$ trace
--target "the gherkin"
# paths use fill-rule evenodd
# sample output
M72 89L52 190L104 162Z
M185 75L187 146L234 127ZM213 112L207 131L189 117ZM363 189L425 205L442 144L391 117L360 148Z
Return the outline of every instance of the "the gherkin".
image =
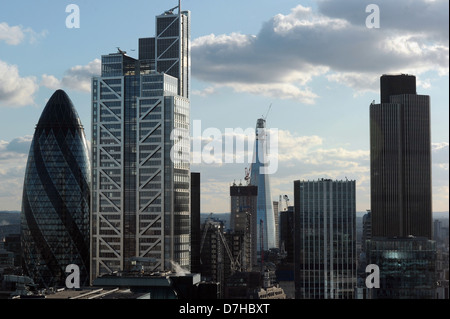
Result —
M43 288L64 286L67 275L66 267L71 264L76 264L80 270L80 285L87 285L89 276L89 266L90 176L90 165L85 134L79 117L70 98L64 91L58 90L52 95L45 108L36 127L31 145L24 179L21 222L21 232L23 267L25 274L32 278L37 285Z

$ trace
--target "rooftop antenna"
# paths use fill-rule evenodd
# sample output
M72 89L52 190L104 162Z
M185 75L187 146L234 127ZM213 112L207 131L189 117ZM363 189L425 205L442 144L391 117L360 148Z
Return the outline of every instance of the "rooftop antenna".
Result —
M120 49L120 47L117 47L118 51L118 53L120 53L124 55L126 55L127 52Z
M271 103L265 117L263 115L263 119L266 120L271 109L272 105L272 103Z

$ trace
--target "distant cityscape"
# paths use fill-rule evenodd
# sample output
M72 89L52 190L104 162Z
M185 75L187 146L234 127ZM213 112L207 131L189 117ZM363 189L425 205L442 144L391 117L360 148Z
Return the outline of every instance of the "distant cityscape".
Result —
M223 197L230 201L230 213L201 213L201 173L191 171L190 31L191 13L182 9L180 4L156 17L155 37L140 38L138 57L134 59L121 50L101 56L101 75L92 78L92 138L89 148L76 107L66 92L59 89L50 97L35 128L25 173L21 211L0 212L0 299L240 299L251 300L288 299L449 299L449 225L448 212L432 215L430 97L417 93L415 75L380 75L380 103L367 103L367 110L370 114L370 164L371 208L364 212L356 212L356 180L333 180L319 176L312 180L292 180L293 197L272 193L269 169L273 140L267 118L250 119L255 125L252 163L241 183L233 183Z

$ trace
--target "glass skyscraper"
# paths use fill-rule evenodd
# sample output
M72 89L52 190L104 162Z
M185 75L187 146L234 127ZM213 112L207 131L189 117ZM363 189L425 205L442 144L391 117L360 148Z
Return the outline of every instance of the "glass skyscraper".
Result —
M333 181L328 178L315 181L294 181L294 231L295 293L296 299L353 299L357 276L356 264L357 260L356 245L356 212L355 181Z
M122 51L102 56L102 75L92 80L92 173L92 261L91 270L92 278L118 271L132 270L137 263L149 271L168 271L177 265L189 271L190 263L190 104L188 97L189 67L189 12L167 11L156 18L157 37L139 40L139 59L132 58Z
M376 264L380 270L380 287L370 289L369 298L374 299L433 299L435 296L435 288L436 277L435 273L436 257L436 247L435 242L423 237L401 238L381 238L377 237L366 242L367 248L367 259L370 264Z
M270 182L270 175L264 172L264 167L268 162L268 137L266 129L266 120L261 118L257 120L256 131L256 137L252 164L251 169L250 184L257 186L257 218L256 222L257 250L259 257L261 257L261 252L263 252L273 248L277 248L276 242L276 234L274 213L273 206L273 201L271 197Z
M43 112L36 127L29 154L24 181L21 220L21 239L23 268L25 273L37 283L41 288L56 287L64 287L67 275L64 271L68 265L75 264L80 268L80 285L89 285L89 223L90 179L91 175L87 144L83 127L76 111L70 99L64 91L58 90L52 95Z

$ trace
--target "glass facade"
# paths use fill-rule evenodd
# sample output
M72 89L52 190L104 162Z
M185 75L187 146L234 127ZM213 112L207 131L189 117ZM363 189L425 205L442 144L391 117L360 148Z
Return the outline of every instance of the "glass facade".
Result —
M156 17L155 59L156 69L157 72L163 72L172 76L180 80L178 83L178 95L189 98L190 84L190 11L183 11L179 15L167 12L162 15ZM152 49L151 44L148 48Z
M21 222L22 257L24 272L33 279L35 283L44 288L59 286L65 286L66 275L65 270L68 265L75 264L80 268L80 285L87 285L89 281L89 225L90 181L91 173L86 140L83 128L74 106L65 92L58 89L53 95L48 102L36 127L29 154L24 181Z
M256 137L253 157L253 161L251 167L251 175L250 184L258 186L257 201L257 231L255 235L257 236L257 251L260 256L261 251L266 251L273 248L277 248L276 241L275 221L273 207L273 201L271 197L269 174L263 174L262 169L267 162L268 164L267 153L267 148L266 121L263 119L258 119L256 129Z
M93 114L92 167L92 258L91 271L92 279L111 272L134 270L134 260L145 264L145 270L151 271L170 270L176 264L186 269L190 267L190 106L188 98L179 95L179 79L169 74L168 70L155 71L157 46L154 38L139 39L139 60L133 59L120 52L102 57L102 76L93 79L92 110ZM164 14L170 21L179 20L178 15ZM181 28L175 26L170 36L176 36ZM123 70L120 75L114 70Z
M356 264L357 260L356 249L356 214L355 181L335 181L323 179L316 181L294 181L295 239L294 243L295 277L295 294L297 299L353 299L354 288L356 287Z
M379 267L380 279L380 288L371 288L371 298L376 299L433 299L435 295L435 269L436 251L435 242L422 237L410 237L408 238L376 238L366 241L367 247L367 264L375 264Z

